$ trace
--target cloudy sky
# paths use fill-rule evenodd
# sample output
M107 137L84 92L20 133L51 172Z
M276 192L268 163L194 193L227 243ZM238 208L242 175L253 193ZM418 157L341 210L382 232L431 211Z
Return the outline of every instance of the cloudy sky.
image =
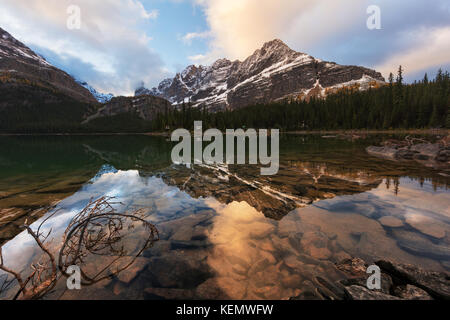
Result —
M216 0L0 0L0 26L39 53L52 63L103 92L130 95L142 80L148 88L157 85L162 79L172 76L190 64L210 64L217 58L244 59L267 41L277 38L281 39L293 49L310 54L318 58L344 64L357 64L377 69L386 76L402 64L406 71L406 78L409 82L422 77L426 71L433 75L439 67L450 70L450 1L444 0ZM370 5L377 5L381 11L381 29L369 30L366 23L369 17L367 10ZM80 7L81 29L71 29L67 27L68 20L74 17L71 5Z

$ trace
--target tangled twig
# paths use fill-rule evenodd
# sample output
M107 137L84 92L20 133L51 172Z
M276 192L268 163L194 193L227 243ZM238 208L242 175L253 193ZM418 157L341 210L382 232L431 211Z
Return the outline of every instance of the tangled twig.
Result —
M41 233L41 226L52 216L57 212L51 215L41 223L36 231L33 231L26 220L23 227L34 239L38 246L44 253L44 257L47 257L47 261L40 261L34 264L31 264L32 273L25 279L21 276L21 274L5 266L3 256L2 248L0 248L0 269L7 273L12 275L14 279L18 282L20 288L13 299L17 299L22 294L22 299L26 300L37 299L41 298L51 290L53 289L56 284L57 276L57 268L54 256L52 254L49 250L46 243L49 236L52 230L50 230L46 236Z
M85 257L94 255L99 256L117 256L111 262L96 274L94 276L90 276L81 269L82 281L82 285L91 285L112 276L108 275L101 276L109 267L126 255L124 247L118 245L121 238L120 233L124 228L126 219L141 222L147 231L149 236L141 250L136 254L132 260L123 267L116 270L116 274L126 269L133 264L137 257L152 244L159 239L159 233L155 226L142 218L142 211L138 210L131 214L123 213L117 213L112 205L121 203L110 202L113 198L103 197L95 201L91 201L86 208L77 215L71 222L68 227L64 236L63 245L59 254L59 268L64 275L67 275L66 271L69 266L74 265L82 265Z
M1 246L0 250L0 269L13 277L11 280L7 275L0 287L0 293L9 288L15 280L18 284L20 289L14 297L14 299L20 298L26 300L42 298L55 287L58 279L58 270L65 276L69 276L66 269L74 265L80 266L82 285L91 285L110 277L130 267L141 254L155 242L159 240L159 233L154 225L143 219L143 211L139 210L129 213L118 213L113 206L121 203L112 201L111 197L103 197L96 200L91 200L88 205L71 220L64 234L61 248L58 255L58 263L56 263L55 257L48 248L47 240L53 230L44 235L41 231L42 225L58 212L56 211L48 216L34 232L26 221L23 227L34 239L43 254L48 259L31 265L32 272L25 280L19 272L5 266ZM126 255L126 251L123 245L121 247L122 232L127 224L126 219L135 222L140 222L148 233L148 237L143 246L133 257L130 262L119 268L112 274L103 275L111 266ZM94 275L88 275L81 267L89 256L112 256L116 257L108 265ZM128 230L134 229L134 224L128 224Z

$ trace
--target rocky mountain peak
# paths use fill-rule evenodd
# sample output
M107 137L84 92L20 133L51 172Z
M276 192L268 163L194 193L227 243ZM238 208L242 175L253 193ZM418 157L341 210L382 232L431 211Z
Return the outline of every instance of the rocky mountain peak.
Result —
M260 58L269 58L275 56L278 58L290 58L296 56L300 54L288 46L282 41L277 39L271 41L264 44L261 49L256 50L252 56L256 56Z
M230 65L233 63L229 60L224 58L222 59L218 59L217 62L216 60L212 66L213 69L219 69Z
M290 47L285 44L282 40L278 39L274 39L274 40L267 42L262 46L261 50L269 51L278 50L282 49L281 50L285 49L292 50Z
M180 76L183 81L189 81L193 79L193 78L197 78L201 77L204 72L205 72L207 68L201 65L198 66L194 65L190 65L184 70L180 73Z
M196 106L205 106L213 111L222 110L228 108L238 108L257 103L267 103L284 99L308 99L314 96L322 97L331 92L335 92L340 88L346 86L358 87L362 90L385 83L384 79L380 73L370 69L354 66L342 66L337 64L316 59L310 55L293 50L280 39L275 39L266 43L243 61L231 61L227 59L219 59L210 67L190 65L181 73L176 75L171 81L165 80L156 88L146 91L169 100L175 105L189 102Z

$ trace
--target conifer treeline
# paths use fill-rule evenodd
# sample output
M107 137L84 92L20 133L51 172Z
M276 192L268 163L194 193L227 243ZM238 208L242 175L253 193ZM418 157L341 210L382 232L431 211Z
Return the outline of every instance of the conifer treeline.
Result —
M388 85L375 89L371 89L364 91L345 89L329 96L325 99L312 99L308 101L287 101L263 105L256 105L232 111L225 111L217 113L210 113L203 109L193 108L188 105L184 105L179 109L158 116L151 126L152 131L172 130L180 127L192 129L194 120L202 120L204 128L230 129L235 128L277 128L288 131L303 130L364 129L390 129L431 128L450 127L450 78L449 73L439 70L434 80L429 80L426 73L423 80L412 84L403 84L403 70L400 65L396 78L391 72Z
M176 110L159 114L153 122L142 120L138 114L128 113L97 119L86 124L82 124L86 114L95 113L95 108L44 88L34 86L2 87L2 101L11 102L5 106L0 102L0 132L17 133L96 133L127 132L131 133L150 132L159 132L181 128L193 129L194 120L202 120L204 128L217 128L222 130L237 128L278 128L285 131L308 130L361 129L397 129L450 127L450 77L448 72L439 71L433 80L429 80L426 74L422 81L411 84L403 84L403 71L400 66L396 78L391 74L387 85L380 88L363 91L353 88L342 89L324 99L312 99L308 101L286 101L264 105L255 105L236 110L211 113L204 108L195 108L186 104Z

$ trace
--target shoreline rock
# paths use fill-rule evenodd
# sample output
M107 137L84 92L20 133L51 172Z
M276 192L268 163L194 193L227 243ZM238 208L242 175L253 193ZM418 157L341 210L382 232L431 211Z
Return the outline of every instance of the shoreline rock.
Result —
M338 283L343 286L346 295L344 299L357 300L450 300L450 273L427 271L412 265L401 264L383 260L378 261L374 264L381 268L381 282L382 286L381 290L369 290L366 286L366 281L369 276L362 270L369 265L362 260L357 258L344 260L336 265L338 269L344 273L348 278Z
M413 139L407 137L405 141L389 140L385 141L379 146L370 146L366 148L366 152L371 155L382 158L394 160L414 160L424 162L425 165L429 164L434 165L442 166L442 165L446 166L450 165L450 146L447 142L450 137L446 137L435 143L427 142L420 139ZM422 143L413 144L415 140L418 140Z

